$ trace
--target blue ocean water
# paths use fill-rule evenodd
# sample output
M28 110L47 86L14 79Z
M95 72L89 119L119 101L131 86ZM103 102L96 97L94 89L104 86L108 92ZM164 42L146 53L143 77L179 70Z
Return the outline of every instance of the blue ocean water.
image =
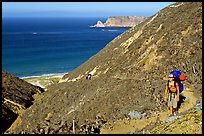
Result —
M99 20L105 22L106 18L2 18L2 69L20 78L25 77L40 76L49 74L64 73L70 72L79 66L86 61L92 56L98 52L108 44L109 42L129 28L92 28L88 26L95 24Z

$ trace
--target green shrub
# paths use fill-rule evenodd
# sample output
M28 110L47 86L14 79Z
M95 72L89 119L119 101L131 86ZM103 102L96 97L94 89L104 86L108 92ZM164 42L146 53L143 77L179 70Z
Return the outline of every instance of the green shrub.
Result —
M149 54L153 52L155 49L153 48L151 48L149 52Z
M142 63L145 64L149 58L149 56L147 56L143 59Z

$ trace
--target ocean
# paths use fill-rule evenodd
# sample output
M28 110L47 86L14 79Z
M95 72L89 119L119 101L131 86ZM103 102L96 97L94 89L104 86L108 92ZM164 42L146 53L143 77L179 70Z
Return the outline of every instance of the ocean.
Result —
M88 26L95 25L97 21L100 20L104 23L107 18L2 18L2 69L20 78L49 75L63 73L67 73L73 70L79 66L102 49L112 40L116 37L124 32L130 28L121 28L117 27L109 28L93 28Z

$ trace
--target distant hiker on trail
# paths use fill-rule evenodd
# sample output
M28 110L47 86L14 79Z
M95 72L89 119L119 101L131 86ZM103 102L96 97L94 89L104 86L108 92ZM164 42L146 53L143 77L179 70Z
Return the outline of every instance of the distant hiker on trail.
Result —
M166 88L164 94L164 102L168 101L167 102L167 104L170 110L170 114L173 115L173 113L177 112L177 104L179 100L179 96L180 92L179 91L179 86L177 81L176 83L176 78L172 73L171 75L170 73L169 78L166 84Z
M90 74L89 73L86 77L86 81L88 79L91 79L92 75Z

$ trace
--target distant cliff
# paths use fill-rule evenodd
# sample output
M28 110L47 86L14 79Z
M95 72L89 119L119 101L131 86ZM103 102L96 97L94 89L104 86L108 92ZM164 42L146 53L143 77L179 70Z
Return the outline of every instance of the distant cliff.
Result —
M100 20L96 22L98 23L90 27L131 27L137 24L146 19L147 19L147 17L139 16L111 16L113 17L109 17L106 21L107 22L103 23Z

